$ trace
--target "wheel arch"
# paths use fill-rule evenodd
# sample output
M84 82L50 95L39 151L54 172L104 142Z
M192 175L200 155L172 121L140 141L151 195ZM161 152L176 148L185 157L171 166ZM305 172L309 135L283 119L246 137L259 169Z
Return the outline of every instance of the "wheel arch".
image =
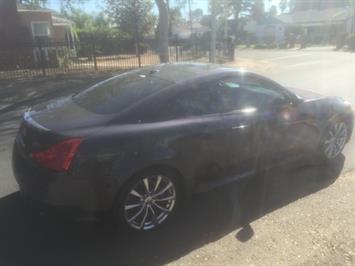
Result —
M329 117L327 121L328 125L335 120L338 120L346 123L348 131L348 137L347 142L349 141L352 135L353 131L353 126L354 122L353 119L354 119L352 114L345 111L341 112L338 112Z
M139 168L132 169L124 175L124 177L119 178L115 192L116 195L115 198L117 197L128 182L133 178L143 173L154 171L160 171L164 172L171 173L176 177L181 194L182 199L191 194L192 184L188 180L185 175L183 175L181 171L175 166L169 163L157 162L158 163L153 163L145 165Z

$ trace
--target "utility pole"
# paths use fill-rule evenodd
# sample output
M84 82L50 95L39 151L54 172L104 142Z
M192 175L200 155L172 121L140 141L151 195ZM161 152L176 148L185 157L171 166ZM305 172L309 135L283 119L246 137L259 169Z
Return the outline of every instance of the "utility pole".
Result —
M192 18L191 1L192 0L188 0L189 15L190 25L190 30L192 36L193 25Z
M167 8L169 16L169 38L171 38L172 32L171 18L170 7L170 0L166 0Z
M64 6L64 1L62 0L60 0L60 11L63 15L65 9Z
M191 35L190 36L192 43L192 57L194 57L195 53L195 38L193 34L193 26L192 15L191 4L191 0L188 0L189 15L190 25L190 31Z
M216 23L216 7L215 0L211 0L211 22L210 47L210 56L209 60L211 63L215 63L216 59Z

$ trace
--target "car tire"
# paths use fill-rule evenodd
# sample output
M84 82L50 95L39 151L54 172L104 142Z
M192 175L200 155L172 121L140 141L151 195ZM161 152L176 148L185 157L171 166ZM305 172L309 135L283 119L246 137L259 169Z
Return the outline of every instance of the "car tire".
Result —
M328 125L323 134L319 145L318 154L323 163L329 163L335 160L342 152L348 140L349 136L349 130L347 125L343 118L336 118L329 121Z
M175 216L181 201L181 193L179 176L173 170L162 168L157 169L152 169L140 172L132 177L120 190L116 198L112 211L113 216L117 229L122 229L127 232L148 232L156 230L167 224Z

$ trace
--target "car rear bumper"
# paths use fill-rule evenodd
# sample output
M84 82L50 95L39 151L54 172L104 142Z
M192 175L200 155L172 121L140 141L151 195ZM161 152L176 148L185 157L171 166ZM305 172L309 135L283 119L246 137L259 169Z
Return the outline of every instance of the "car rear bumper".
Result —
M14 175L19 185L20 189L22 195L46 206L49 206L62 209L75 210L87 212L95 212L106 211L111 207L112 197L108 197L108 194L104 184L100 183L100 178L93 178L91 177L85 178L77 176L72 172L64 173L56 172L42 168L35 164L32 159L27 157L21 149L19 144L15 143L13 150L12 162Z

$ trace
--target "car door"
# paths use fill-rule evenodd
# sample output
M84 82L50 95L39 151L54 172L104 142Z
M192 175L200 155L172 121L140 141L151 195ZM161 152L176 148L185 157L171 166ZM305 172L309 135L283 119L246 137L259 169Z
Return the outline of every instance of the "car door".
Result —
M256 117L257 119L256 110L253 106L243 105L243 97L241 97L240 79L238 76L234 77L232 76L223 78L210 85L218 95L215 97L223 117L223 126L224 130L221 136L228 144L225 148L226 160L226 168L228 172L228 175L238 175L252 171L254 168L255 155L257 151L257 142Z
M257 115L257 121L259 144L259 155L270 162L281 159L288 155L289 151L294 150L295 146L300 135L299 133L300 125L297 113L297 108L294 100L292 97L286 90L276 83L258 76L251 76L244 81L243 85L248 91L253 92L252 103L258 110Z
M168 133L175 136L171 138L171 143L168 145L173 148L178 156L178 161L182 164L184 168L194 169L194 175L200 178L213 178L223 176L226 168L228 156L226 152L229 144L224 137L224 130L223 117L218 106L217 96L216 91L203 84L192 84L180 89L177 93L173 95L161 106L156 107L159 111L157 122L168 123L169 127L163 127L175 133ZM175 127L171 130L168 128L171 126Z
M287 101L287 97L277 90L266 88L247 76L230 76L219 80L215 86L224 99L225 105L225 112L223 116L225 131L225 137L230 144L228 149L230 169L236 174L240 174L255 171L258 163L271 154L276 154L280 151L288 149L289 143L287 140L290 135L290 126L286 120L282 121L279 120L278 108L275 108L275 102L277 106Z

